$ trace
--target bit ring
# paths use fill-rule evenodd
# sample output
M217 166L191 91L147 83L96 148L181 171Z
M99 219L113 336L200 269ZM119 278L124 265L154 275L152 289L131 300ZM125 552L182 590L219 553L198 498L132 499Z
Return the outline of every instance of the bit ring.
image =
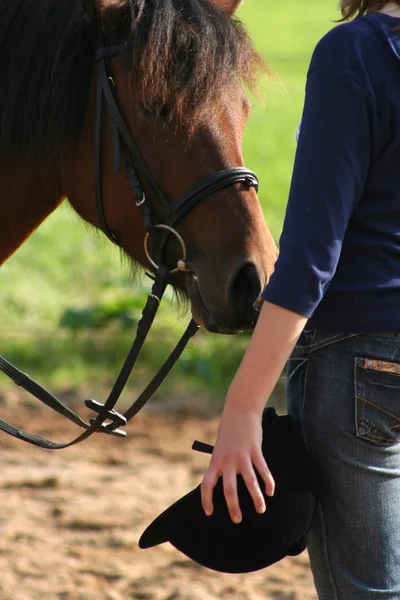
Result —
M182 258L178 262L178 266L179 263L187 265L187 255L186 246L184 241L182 237L176 230L169 226L162 224L157 224L154 228L164 230L175 236L179 242L181 246L182 250ZM149 251L148 246L148 241L150 236L150 232L147 232L144 239L144 248L146 256L152 266L157 270L159 267L152 258ZM179 266L174 269L170 270L169 273L171 275L175 274L184 270L186 271L190 270L188 268L184 269Z

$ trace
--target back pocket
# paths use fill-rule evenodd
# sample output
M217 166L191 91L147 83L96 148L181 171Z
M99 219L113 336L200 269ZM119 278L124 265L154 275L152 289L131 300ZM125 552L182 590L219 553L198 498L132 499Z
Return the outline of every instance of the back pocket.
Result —
M356 421L357 436L364 439L378 444L391 445L400 442L400 364L378 360L356 357L355 362Z

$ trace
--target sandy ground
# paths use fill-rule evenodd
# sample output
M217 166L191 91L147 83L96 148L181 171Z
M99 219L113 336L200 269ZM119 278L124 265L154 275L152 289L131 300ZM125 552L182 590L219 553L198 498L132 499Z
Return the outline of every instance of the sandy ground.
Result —
M199 483L209 458L190 450L194 438L213 443L217 424L216 418L207 419L191 412L165 413L159 410L139 417L129 425L127 441L108 436L97 436L79 446L59 452L42 450L0 434L1 465L0 498L0 600L215 600L314 600L316 596L312 583L307 553L295 558L288 558L260 572L244 575L224 575L202 568L179 553L168 544L146 551L138 549L138 539L148 524L164 509ZM0 416L34 432L50 436L58 441L73 438L76 429L44 409L38 409L15 396L11 401L0 401Z

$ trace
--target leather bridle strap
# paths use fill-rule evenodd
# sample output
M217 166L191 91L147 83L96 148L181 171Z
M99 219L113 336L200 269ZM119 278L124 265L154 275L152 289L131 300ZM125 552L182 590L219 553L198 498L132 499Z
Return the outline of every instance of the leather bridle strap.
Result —
M170 226L174 225L192 208L206 198L220 190L235 184L242 184L249 188L254 187L257 192L258 188L258 178L253 172L244 167L232 167L212 174L194 185L171 205L171 216L167 219L165 223Z
M85 430L82 434L70 442L66 443L57 443L44 437L26 432L0 419L0 430L33 445L52 450L59 450L80 443L96 432L101 432L124 437L126 433L118 428L126 425L149 400L168 375L181 355L189 340L198 330L197 324L192 320L177 346L160 370L136 401L132 405L123 415L117 413L114 409L135 365L153 322L167 284L168 270L164 267L160 267L137 329L137 335L130 352L112 389L104 405L100 404L93 400L88 400L84 403L98 414L89 424L82 420L75 412L68 408L54 396L0 356L0 370L17 384L46 405Z
M103 108L103 95L102 88L98 82L97 87L96 114L95 127L95 196L98 218L99 216L99 224L101 229L112 243L119 245L119 243L115 235L108 227L102 200L102 130Z
M233 167L212 174L194 185L172 204L169 218L164 223L170 227L174 227L178 221L182 219L186 213L203 200L218 191L236 184L240 184L244 185L248 188L254 187L257 192L258 188L258 179L255 173L244 167ZM154 239L152 250L152 258L156 264L162 264L164 261L164 250L171 234L165 231L158 231Z
M191 338L195 335L199 328L196 322L192 318L185 332L175 348L172 352L167 360L130 408L123 413L126 420L128 422L143 408L154 394L161 386L182 354ZM107 430L114 431L115 426L111 423L106 428Z
M166 197L153 177L124 120L119 109L112 85L112 81L108 72L107 61L103 54L96 53L98 84L98 93L105 97L107 104L107 108L113 131L117 131L127 150L136 171L140 172L141 176L147 183L159 205L163 208L164 214L168 215L171 207ZM114 132L114 142L118 140ZM118 150L114 146L114 153ZM115 52L111 52L111 56L115 54Z
M15 384L24 389L36 398L40 398L41 402L51 408L77 425L85 428L86 424L75 412L65 406L53 395L34 381L25 373L21 371L2 357L0 355L0 370L8 377L13 380Z
M121 145L124 158L125 172L137 204L141 208L144 221L147 231L153 231L156 223L172 226L182 219L188 211L203 200L221 189L237 184L241 184L258 189L258 180L255 173L243 167L231 167L212 174L194 185L175 201L170 202L153 177L123 118L115 96L113 81L108 69L108 59L119 53L121 48L117 46L111 46L97 51L96 55L98 80L98 104L96 130L96 201L102 228L104 232L114 243L118 243L117 238L108 227L104 214L101 191L101 156L100 152L101 142L102 108L101 101L105 97L113 135L114 157L114 166L117 171L120 165ZM160 219L156 219L145 199L137 173L140 172L141 178L147 183L162 211ZM159 265L161 261L162 247L154 258ZM163 238L165 244L168 235L158 236L158 245Z
M165 195L154 179L132 137L120 112L113 89L114 83L108 72L108 59L122 51L118 45L99 49L96 54L98 80L97 85L97 108L95 124L95 194L100 227L112 242L119 245L117 237L108 227L102 200L102 139L103 99L106 99L113 137L114 167L118 172L121 162L121 149L124 156L125 173L137 205L140 209L147 231L154 232L156 228L170 228L168 232L156 237L154 246L160 259L153 286L137 328L137 334L127 358L104 405L90 399L85 402L86 406L98 414L88 424L73 411L61 403L57 398L0 356L0 370L43 403L85 430L81 435L67 443L57 443L37 435L28 433L0 419L0 430L34 445L53 450L66 448L87 439L96 431L125 437L125 432L120 429L143 408L168 375L182 353L188 342L199 328L193 319L178 344L160 370L138 398L123 415L114 409L137 361L153 322L168 282L169 272L167 267L162 264L163 251L173 226L192 208L205 198L226 187L237 184L258 188L258 180L255 174L243 167L229 168L211 175L193 186L173 203L169 203ZM162 221L158 223L147 202L136 169L142 175L162 210Z

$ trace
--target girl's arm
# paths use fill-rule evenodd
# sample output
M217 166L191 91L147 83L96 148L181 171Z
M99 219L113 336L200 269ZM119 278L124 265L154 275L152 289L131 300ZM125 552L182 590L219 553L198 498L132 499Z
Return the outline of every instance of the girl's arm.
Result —
M265 302L250 344L228 393L211 462L202 483L202 503L206 513L213 512L212 492L219 476L223 477L225 495L231 518L240 523L241 514L238 502L236 477L239 472L243 477L259 512L265 511L265 504L255 473L255 468L265 483L267 495L274 492L274 483L261 452L262 436L262 412L300 334L322 299L336 271L346 230L363 192L374 150L375 133L379 128L375 95L364 65L358 42L354 42L352 30L344 25L335 28L321 40L314 53L307 80L306 97L288 205L280 245L280 254L271 278L262 295Z
M213 511L212 493L219 476L223 477L224 492L231 518L237 524L242 518L238 500L236 476L241 474L253 499L256 510L261 513L265 512L265 504L254 469L259 473L265 483L266 494L271 496L274 492L274 481L261 452L262 434L261 422L263 410L306 323L307 318L268 302L264 302L253 336L227 395L226 402L220 422L217 440L209 467L201 484L202 503L205 513L211 515Z

